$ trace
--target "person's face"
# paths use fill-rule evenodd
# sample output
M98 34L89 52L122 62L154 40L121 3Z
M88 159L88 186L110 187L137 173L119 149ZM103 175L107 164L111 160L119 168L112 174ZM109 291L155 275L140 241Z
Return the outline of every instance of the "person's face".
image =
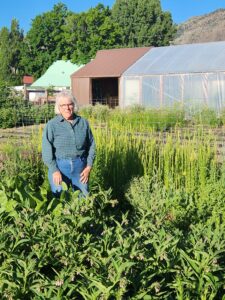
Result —
M59 110L64 119L68 120L72 120L73 118L74 109L74 105L72 101L66 97L62 97L59 102Z

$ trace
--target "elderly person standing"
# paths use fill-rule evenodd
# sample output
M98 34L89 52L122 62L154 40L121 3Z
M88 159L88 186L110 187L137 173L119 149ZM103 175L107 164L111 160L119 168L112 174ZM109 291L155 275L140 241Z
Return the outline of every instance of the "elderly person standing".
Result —
M88 196L88 182L90 173L95 157L95 143L88 121L76 114L77 104L73 96L70 91L65 90L57 94L56 98L55 109L56 116L47 123L43 132L42 147L42 155L44 163L48 166L48 177L52 192L56 195L60 195L62 189L61 185L63 181L72 186L74 190L80 190L84 196Z

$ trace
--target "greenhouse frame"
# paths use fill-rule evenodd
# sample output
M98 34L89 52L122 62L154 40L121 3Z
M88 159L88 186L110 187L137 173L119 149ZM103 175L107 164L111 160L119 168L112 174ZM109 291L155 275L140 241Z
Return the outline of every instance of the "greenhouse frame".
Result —
M128 68L122 75L120 85L121 92L120 99L120 106L124 107L132 105L140 105L151 108L172 107L179 105L185 108L196 110L205 107L213 109L219 113L225 106L225 41L220 42L216 42L159 47L152 48L135 63Z

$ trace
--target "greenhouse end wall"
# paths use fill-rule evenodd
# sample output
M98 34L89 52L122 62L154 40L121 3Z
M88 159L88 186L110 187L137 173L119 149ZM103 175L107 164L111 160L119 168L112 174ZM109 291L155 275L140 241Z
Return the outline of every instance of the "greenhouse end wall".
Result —
M132 105L142 105L149 108L173 107L180 104L188 110L198 110L207 107L215 110L219 113L225 106L225 72L212 73L199 73L177 74L130 76L123 76L121 82L121 89L122 93L120 101L120 105L124 107Z

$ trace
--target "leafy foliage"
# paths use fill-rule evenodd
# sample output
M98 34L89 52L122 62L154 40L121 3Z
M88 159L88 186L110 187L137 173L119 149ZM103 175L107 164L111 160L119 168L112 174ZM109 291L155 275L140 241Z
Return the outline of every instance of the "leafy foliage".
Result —
M79 14L72 14L67 18L67 23L64 27L66 39L70 45L68 48L67 57L72 59L72 61L82 64L87 63L91 58L95 57L96 52L102 49L115 48L120 46L120 34L118 24L112 21L111 16L111 12L108 7L103 7L105 6L99 3L95 8L92 8L86 12Z
M22 106L23 105L22 98L14 93L13 92L8 85L7 86L4 82L0 82L0 128L8 128L13 127L16 125L17 121L17 112L15 108L16 105Z
M169 45L169 43L173 38L176 31L175 27L172 21L171 14L168 12L163 12L161 8L160 0L134 0L130 1L124 0L116 0L114 5L112 9L112 16L114 21L119 24L121 32L122 38L122 45L131 47L144 46L158 46Z
M130 126L127 132L116 124L108 123L108 127L92 128L98 147L97 157L91 176L91 195L87 198L83 198L63 185L64 190L59 198L54 198L47 181L47 176L40 155L41 130L25 143L1 145L1 152L5 155L1 161L0 186L0 272L1 276L0 293L2 299L163 299L198 299L222 299L224 295L223 281L225 274L225 244L224 201L225 197L224 174L225 165L217 161L212 137L199 130L181 133L180 131L159 134L149 131L150 138L145 135L135 135ZM95 117L108 119L110 112L100 110L99 114L94 113Z
M187 193L181 190L167 190L157 181L140 178L139 190L128 192L128 200L135 201L136 205L127 206L124 212L117 200L112 199L110 191L100 191L87 198L80 198L77 192L65 190L59 199L53 198L45 186L34 189L18 176L16 179L4 179L0 184L0 213L1 217L0 234L1 243L0 268L1 279L0 294L3 299L11 297L18 299L99 299L184 299L220 299L224 296L223 286L225 249L224 244L224 192L218 201L216 190L220 191L224 190L224 184L213 182L208 184L207 191L211 191L205 199L199 193ZM139 193L146 202L146 206L138 205ZM133 187L133 181L129 187Z
M62 26L65 24L68 13L67 9L65 5L61 3L54 5L53 10L45 13L34 18L32 22L32 26L26 36L25 42L27 46L25 50L22 63L26 68L26 73L31 74L36 78L40 77L55 60L62 58L65 52L66 42L63 31Z
M64 35L62 26L66 23L66 20L68 13L67 9L65 5L61 3L54 5L53 10L37 16L33 19L31 28L26 36L25 42L27 46L24 53L23 60L23 65L26 66L26 73L31 74L37 78L44 73L51 64L55 61L62 58L65 53L65 49L67 44Z
M0 32L0 81L4 80L12 85L21 84L22 75L28 74L32 75L36 78L40 77L54 61L63 59L72 61L78 64L83 64L88 62L95 57L97 51L103 49L126 47L147 46L157 46L168 45L176 30L173 24L170 13L162 11L159 0L117 0L114 5L112 10L102 4L99 4L85 12L79 13L70 12L63 3L59 3L53 6L52 10L37 16L32 20L31 27L24 37L23 30L20 30L18 21L12 19L11 30L3 27Z
M24 100L22 94L18 93L5 84L0 82L0 128L9 128L17 126L37 124L43 123L45 122L54 116L54 109L53 105L49 104L42 105L40 106L31 104Z

